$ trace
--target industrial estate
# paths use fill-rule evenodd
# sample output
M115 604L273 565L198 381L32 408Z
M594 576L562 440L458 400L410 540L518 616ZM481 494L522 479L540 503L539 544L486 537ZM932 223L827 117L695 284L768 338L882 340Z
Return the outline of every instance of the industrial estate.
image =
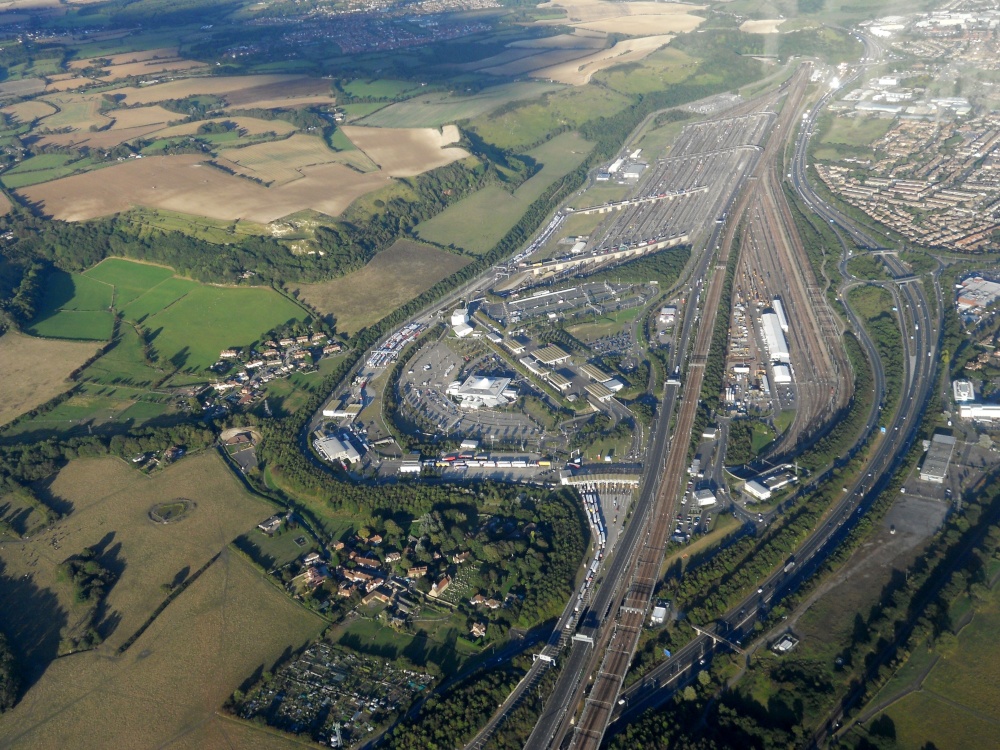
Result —
M689 4L604 0L254 1L14 2L0 10L0 747L419 748L423 749L826 748L849 750L996 748L1000 575L1000 97L995 90L1000 10L981 0L860 7L829 0Z

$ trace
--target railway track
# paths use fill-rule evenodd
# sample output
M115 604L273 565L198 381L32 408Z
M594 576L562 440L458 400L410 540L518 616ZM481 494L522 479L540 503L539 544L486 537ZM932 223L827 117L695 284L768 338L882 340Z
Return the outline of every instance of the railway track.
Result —
M725 273L714 273L709 277L702 313L690 359L672 441L669 447L659 489L650 517L651 523L631 562L627 580L619 582L621 597L614 600L621 602L606 640L601 661L570 744L572 748L597 750L613 713L624 679L632 660L657 583L677 500L682 489L689 441L699 403L706 362L724 287ZM789 132L808 77L808 68L802 67L786 89L788 98L775 127ZM728 224L714 261L716 267L726 268L740 221L733 221ZM772 135L755 167L757 174L776 158L783 140ZM739 197L734 216L741 217L747 212L752 200L750 191L744 191Z

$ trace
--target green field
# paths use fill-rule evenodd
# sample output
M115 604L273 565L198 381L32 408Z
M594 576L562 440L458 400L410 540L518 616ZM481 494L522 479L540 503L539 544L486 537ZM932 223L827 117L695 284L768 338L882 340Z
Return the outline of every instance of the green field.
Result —
M31 334L44 337L90 340L106 340L111 336L113 328L113 317L110 310L114 288L109 285L80 274L72 274L61 271L54 271L49 276L34 320L28 330Z
M840 144L856 147L868 147L876 140L884 136L894 122L894 118L888 117L834 117L830 122L830 127L823 132L820 142L826 144Z
M562 85L537 82L518 82L491 87L472 95L458 96L452 93L438 92L418 96L383 108L361 120L361 124L382 127L435 127L481 116L513 101L532 99L549 92L560 90Z
M404 81L381 79L367 81L355 80L345 85L344 90L353 97L364 98L391 99L401 96L407 92L419 87L420 84Z
M42 439L99 433L104 429L119 431L123 424L136 428L141 427L152 420L176 413L169 396L129 385L111 386L95 381L85 381L79 386L71 397L57 406L33 418L21 422L9 429L7 435L12 437L29 435Z
M665 47L656 51L639 63L632 63L616 66L599 72L594 75L594 80L618 92L630 95L660 91L672 84L680 83L697 71L698 66L697 61L684 52L670 47Z
M625 326L631 323L642 310L641 306L628 309L596 317L594 320L570 326L567 329L572 335L584 342L590 342L611 335L623 330Z
M487 141L503 148L518 150L541 142L548 134L566 126L573 128L599 116L611 116L628 106L630 100L621 94L592 85L566 89L543 97L539 100L504 108L503 114L479 116L471 121L470 127Z
M527 153L543 165L542 169L511 194L498 186L489 186L458 202L433 218L415 227L415 233L423 239L447 246L454 246L472 254L482 254L488 251L516 224L530 204L540 196L549 185L569 172L583 162L592 145L575 133L564 133Z
M106 339L111 335L113 318L108 309L113 297L117 303L126 302L119 310L125 321L141 323L146 330L157 362L157 369L146 365L136 335L123 332L122 341L110 352L110 358L94 367L94 379L107 383L147 384L160 378L159 366L166 372L180 370L196 374L214 363L222 349L251 343L268 330L304 316L302 308L268 288L207 286L191 280L175 278L172 269L120 259L108 259L83 274L69 274L59 271L52 273L38 316L29 332L37 335L63 338Z
M121 259L110 258L85 272L84 276L114 286L114 307L121 308L148 290L174 275L173 269L160 266L141 264Z
M478 649L461 635L466 632L464 615L425 606L414 624L418 632L414 635L404 634L370 619L357 619L346 626L339 627L328 636L329 640L365 653L380 655L390 659L402 657L419 667L434 665L444 674L453 674L469 657L478 653Z
M168 360L177 368L190 372L200 371L217 361L220 350L250 343L272 328L303 317L305 311L269 288L223 288L197 285L179 301L145 319L144 326L155 333L152 344L161 361Z
M989 602L958 635L957 646L952 653L947 652L936 662L917 692L912 693L887 709L886 713L895 725L899 747L919 747L930 740L940 750L973 750L996 747L997 727L1000 722L1000 683L997 678L1000 661L1000 643L995 636L1000 630L1000 587L994 587Z

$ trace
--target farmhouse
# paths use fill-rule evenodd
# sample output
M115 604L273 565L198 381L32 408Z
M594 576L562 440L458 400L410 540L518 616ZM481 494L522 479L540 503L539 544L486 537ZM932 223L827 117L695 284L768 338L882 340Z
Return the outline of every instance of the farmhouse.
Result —
M279 515L274 515L258 525L258 528L264 533L270 536L274 534L280 527L284 519Z

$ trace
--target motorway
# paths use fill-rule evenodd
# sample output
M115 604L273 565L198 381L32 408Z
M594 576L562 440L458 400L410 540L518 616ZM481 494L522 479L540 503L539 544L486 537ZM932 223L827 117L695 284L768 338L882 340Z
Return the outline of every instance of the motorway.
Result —
M862 474L845 491L842 497L825 517L826 523L814 531L795 553L796 566L787 571L782 567L760 582L757 592L750 594L715 624L710 624L704 629L717 637L738 640L748 635L756 620L763 617L782 598L797 589L841 542L886 485L915 438L934 378L937 359L934 355L940 330L940 320L931 314L920 283L912 283L912 277L895 256L886 255L885 262L899 282L896 292L904 303L900 307L900 326L903 336L905 374L900 404L883 436L877 436ZM706 657L718 644L711 636L700 635L622 694L628 704L620 709L616 721L624 724L643 711L661 705L696 673ZM829 94L817 103L804 122L803 135L797 142L793 162L792 183L800 197L837 230L838 236L846 235L860 248L878 248L877 243L838 211L817 196L808 182L805 171L808 142L816 116L830 98ZM844 303L849 317L870 358L875 350L853 311ZM848 458L863 444L881 416L880 409L873 409L862 437ZM881 368L876 367L876 390L880 402L884 394L885 381ZM866 41L866 62L872 61L873 44ZM848 248L841 238L846 261ZM810 486L823 479L822 474Z

